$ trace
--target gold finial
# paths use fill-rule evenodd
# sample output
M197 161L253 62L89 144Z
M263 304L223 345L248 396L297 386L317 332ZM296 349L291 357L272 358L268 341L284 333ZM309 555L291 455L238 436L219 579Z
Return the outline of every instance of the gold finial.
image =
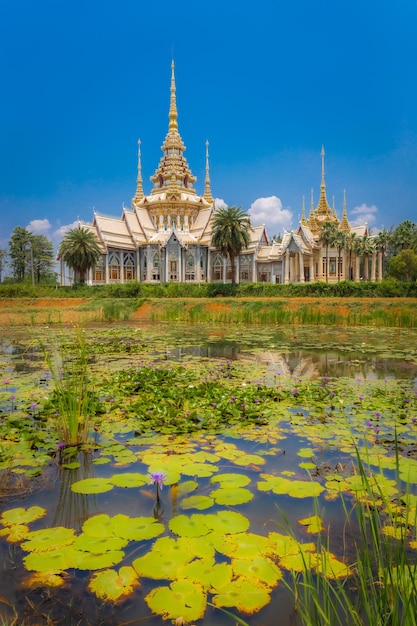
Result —
M141 142L139 138L138 140L138 164L137 185L136 192L135 194L134 201L138 201L142 199L144 195L143 190L142 184L141 163L141 153L140 148Z
M340 230L346 232L350 232L350 226L347 218L346 197L346 190L344 190L344 194L343 213L342 220L341 220L339 228Z
M332 218L331 210L327 200L326 194L325 175L325 164L324 160L325 154L324 145L322 145L321 153L322 165L322 171L320 192L320 196L318 204L316 208L316 217L322 221L326 221Z
M213 198L211 192L210 182L209 169L209 149L208 151L209 143L207 139L206 142L206 164L205 185L205 189L203 197L210 203L213 203Z
M314 192L312 188L311 190L310 211L309 218L307 222L307 226L309 227L312 232L317 232L318 228L315 216L314 205Z
M176 104L176 93L175 74L174 70L175 66L174 60L172 60L171 67L172 72L171 79L170 98L169 121L169 131L178 131L178 116Z
M301 218L301 222L304 226L306 224L305 213L305 197L303 194L302 199L302 209Z

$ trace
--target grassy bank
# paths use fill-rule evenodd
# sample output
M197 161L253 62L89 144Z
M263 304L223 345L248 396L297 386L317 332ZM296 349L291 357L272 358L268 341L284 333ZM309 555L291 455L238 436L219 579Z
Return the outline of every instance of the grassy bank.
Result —
M413 298L328 298L324 297L262 298L136 298L62 298L38 298L0 299L0 326L30 326L42 324L83 324L131 320L187 322L194 324L275 324L384 327L417 328L417 300Z

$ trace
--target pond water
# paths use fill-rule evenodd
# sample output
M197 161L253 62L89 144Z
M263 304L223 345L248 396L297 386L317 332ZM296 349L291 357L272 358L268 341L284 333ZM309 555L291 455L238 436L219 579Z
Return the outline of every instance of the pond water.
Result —
M191 586L191 607L200 593L207 603L202 615L185 621L205 625L236 623L221 607L254 626L293 626L301 623L294 609L293 600L279 576L289 581L291 567L286 560L291 551L274 558L281 536L292 536L300 545L317 541L310 525L319 508L325 529L331 528L329 549L336 565L354 560L338 488L343 489L349 508L354 503L355 445L368 451L371 467L383 466L387 481L396 475L392 432L398 428L405 457L416 460L416 398L417 360L415 334L405 331L298 328L224 328L126 324L90 328L84 332L92 349L91 364L105 409L103 421L91 433L89 446L81 450L61 450L54 439L29 462L24 444L16 444L14 460L0 464L0 617L4 623L81 625L166 624L183 612L164 620L152 604L171 606L175 593L180 607L185 591L174 586L185 578ZM134 411L126 412L122 390L130 377L121 378L119 372L181 367L189 377L202 369L201 379L213 395L213 413L219 409L218 386L228 395L223 406L239 404L242 420L235 416L228 426L205 427L178 435L174 431L155 434L134 427ZM8 423L7 440L0 441L0 450L5 451L11 440L17 440L18 420L39 429L42 404L52 391L39 341L71 341L69 330L39 329L28 340L25 332L4 333L0 346L0 365L2 378L0 423ZM201 399L201 411L192 404L194 381L181 388L174 378L161 397L143 393L143 412L151 417L171 403L187 398L176 411L206 420L207 408ZM7 512L22 506L22 521L30 507L43 507L42 515L28 520L11 541ZM122 566L135 578L129 593L106 602L106 593L124 585ZM28 533L46 528L51 541L34 547L27 544ZM138 387L125 395L125 403L137 410ZM72 539L53 538L56 528L74 529ZM404 480L405 464L400 488L415 492L415 481ZM119 573L117 582L95 576L108 571ZM248 424L249 404L261 412ZM209 580L204 572L217 567L218 580ZM162 490L155 485L155 473L163 473ZM118 548L105 543L111 539L118 540ZM267 573L258 573L267 563Z

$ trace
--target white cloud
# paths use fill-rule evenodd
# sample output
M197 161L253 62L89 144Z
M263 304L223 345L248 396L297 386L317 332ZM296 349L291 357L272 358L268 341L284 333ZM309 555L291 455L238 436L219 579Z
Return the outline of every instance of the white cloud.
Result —
M288 209L283 209L281 200L276 195L264 198L259 198L252 203L248 212L251 218L252 223L254 226L262 224L265 224L271 235L277 234L277 231L282 231L283 229L290 230L293 216L292 212Z
M48 219L35 219L30 221L26 228L34 234L44 234L48 233L51 228L51 224Z
M74 228L77 228L79 224L79 220L75 220L73 223L65 225L60 226L57 230L54 231L53 236L54 239L59 239L59 240L70 230Z
M226 202L222 199L218 198L215 198L214 201L215 205L215 209L222 208L227 208L228 206Z
M357 226L366 223L370 226L377 220L375 215L378 211L378 208L374 205L368 206L364 203L359 206L354 207L350 212L350 216L351 215L357 216L353 219L349 219L349 223L353 226Z

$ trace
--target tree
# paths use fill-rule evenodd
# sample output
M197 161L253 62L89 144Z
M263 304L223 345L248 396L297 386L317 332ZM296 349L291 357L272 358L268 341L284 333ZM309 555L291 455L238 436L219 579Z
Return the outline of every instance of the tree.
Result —
M0 284L2 281L3 271L8 263L6 259L7 255L8 255L8 251L4 249L0 249Z
M379 278L382 278L384 274L384 261L386 253L388 246L392 243L393 237L393 233L384 229L379 231L374 240L375 249L382 254L382 276Z
M52 241L42 234L38 235L32 235L31 240L32 249L31 252L31 263L33 270L33 275L37 283L46 282L50 281L54 279L54 253Z
M345 248L346 242L346 234L342 231L336 230L333 235L330 241L330 246L337 248L338 253L337 260L337 270L338 282L340 282L341 270L341 254L342 248ZM343 262L346 263L346 258Z
M409 220L405 220L398 225L393 234L393 241L397 252L399 250L411 249L417 252L417 225Z
M328 282L329 262L328 254L329 246L333 240L337 232L337 227L333 222L327 221L320 226L320 240L325 247L326 251L326 282Z
M389 275L401 281L412 282L417 281L417 254L412 250L406 249L390 259L389 268Z
M75 278L81 282L85 282L85 277L89 269L95 266L101 257L102 253L99 243L94 232L85 228L80 227L69 230L64 236L59 247L58 255L74 272Z
M232 206L226 208L222 207L217 209L214 214L213 226L212 243L221 253L225 257L230 259L232 278L232 285L236 284L235 268L236 264L236 259L243 250L249 246L250 242L250 238L249 231L251 226L249 217L240 207Z
M348 280L353 280L352 256L353 252L354 254L356 244L357 236L355 232L349 232L346 237L346 249L347 249L349 253L348 274Z
M365 235L356 238L355 243L354 249L356 256L361 258L363 262L363 266L364 274L363 278L368 281L369 275L369 255L373 253L374 248L373 244L369 236Z
M14 278L19 282L23 282L25 278L29 273L30 263L31 240L32 236L30 232L24 227L17 226L13 229L10 241L9 242L9 254L11 261L11 266Z

